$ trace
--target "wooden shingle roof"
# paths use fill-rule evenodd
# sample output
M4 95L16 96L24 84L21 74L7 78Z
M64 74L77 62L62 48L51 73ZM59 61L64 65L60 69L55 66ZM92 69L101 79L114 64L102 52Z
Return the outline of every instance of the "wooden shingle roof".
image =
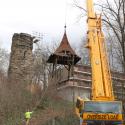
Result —
M81 59L75 52L71 47L68 40L66 32L66 30L65 30L62 40L59 46L54 53L50 55L48 60L46 61L49 63L55 63L65 65L72 65L73 64L74 65L75 64Z

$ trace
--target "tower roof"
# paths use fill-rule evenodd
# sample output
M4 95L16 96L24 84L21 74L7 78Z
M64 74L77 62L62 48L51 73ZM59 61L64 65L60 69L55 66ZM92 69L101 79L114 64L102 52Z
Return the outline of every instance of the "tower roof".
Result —
M59 46L54 53L60 55L67 54L65 53L69 54L76 55L75 51L72 49L69 43L67 36L66 31L65 31L61 42Z
M55 63L65 65L76 64L81 58L78 56L77 56L75 52L71 47L68 40L66 32L66 29L65 30L65 31L61 42L59 46L54 53L50 55L49 59L46 61L49 63ZM64 27L66 28L66 26Z

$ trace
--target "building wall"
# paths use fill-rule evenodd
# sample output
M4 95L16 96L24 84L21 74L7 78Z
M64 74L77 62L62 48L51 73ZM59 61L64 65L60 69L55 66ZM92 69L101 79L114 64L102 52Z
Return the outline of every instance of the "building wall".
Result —
M57 89L58 91L58 93L63 99L71 101L74 100L76 101L77 97L79 96L84 99L88 98L89 100L90 96L90 90L81 88L79 87L65 87L67 88L59 89L61 88Z
M89 66L78 65L74 67L74 75L68 78L68 71L64 68L63 68L59 70L55 71L55 75L52 76L54 77L50 79L51 83L53 83L57 85L57 87L58 95L59 95L63 98L67 100L73 101L72 100L77 98L77 96L79 96L85 99L91 97L91 70L90 66ZM121 100L125 98L125 74L116 72L111 72L112 75L113 87L116 99L120 99ZM72 74L71 72L70 74ZM59 72L59 75L58 73Z

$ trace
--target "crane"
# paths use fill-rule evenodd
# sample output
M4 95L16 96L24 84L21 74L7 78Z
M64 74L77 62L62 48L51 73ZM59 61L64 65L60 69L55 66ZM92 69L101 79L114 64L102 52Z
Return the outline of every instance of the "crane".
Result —
M90 101L87 101L83 100L79 97L77 98L76 107L76 112L83 120L83 124L92 125L121 125L123 124L122 107L122 103L121 101L117 101L115 100L113 91L111 75L109 66L105 47L104 36L102 30L102 22L101 15L97 15L94 11L93 2L93 0L87 0L87 12L88 20L87 18L88 29L87 33L88 39L87 38L88 41L86 46L89 50L90 55L90 59L92 70L92 92L91 94L92 96Z

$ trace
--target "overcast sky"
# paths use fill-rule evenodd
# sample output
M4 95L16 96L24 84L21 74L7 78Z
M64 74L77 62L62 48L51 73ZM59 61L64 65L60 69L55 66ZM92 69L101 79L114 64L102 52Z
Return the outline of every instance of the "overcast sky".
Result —
M71 44L75 44L79 43L79 42L86 33L86 28L85 30L86 24L86 18L81 19L78 23L78 17L81 13L81 11L72 6L73 0L1 0L0 3L0 40L1 46L9 50L10 51L12 35L15 33L19 33L23 32L32 34L35 30L35 32L39 32L44 35L44 41L49 42L49 39L61 40L64 32L65 17L66 17L67 27L67 33L69 40ZM85 6L86 0L82 0L82 1L84 5L82 6Z

